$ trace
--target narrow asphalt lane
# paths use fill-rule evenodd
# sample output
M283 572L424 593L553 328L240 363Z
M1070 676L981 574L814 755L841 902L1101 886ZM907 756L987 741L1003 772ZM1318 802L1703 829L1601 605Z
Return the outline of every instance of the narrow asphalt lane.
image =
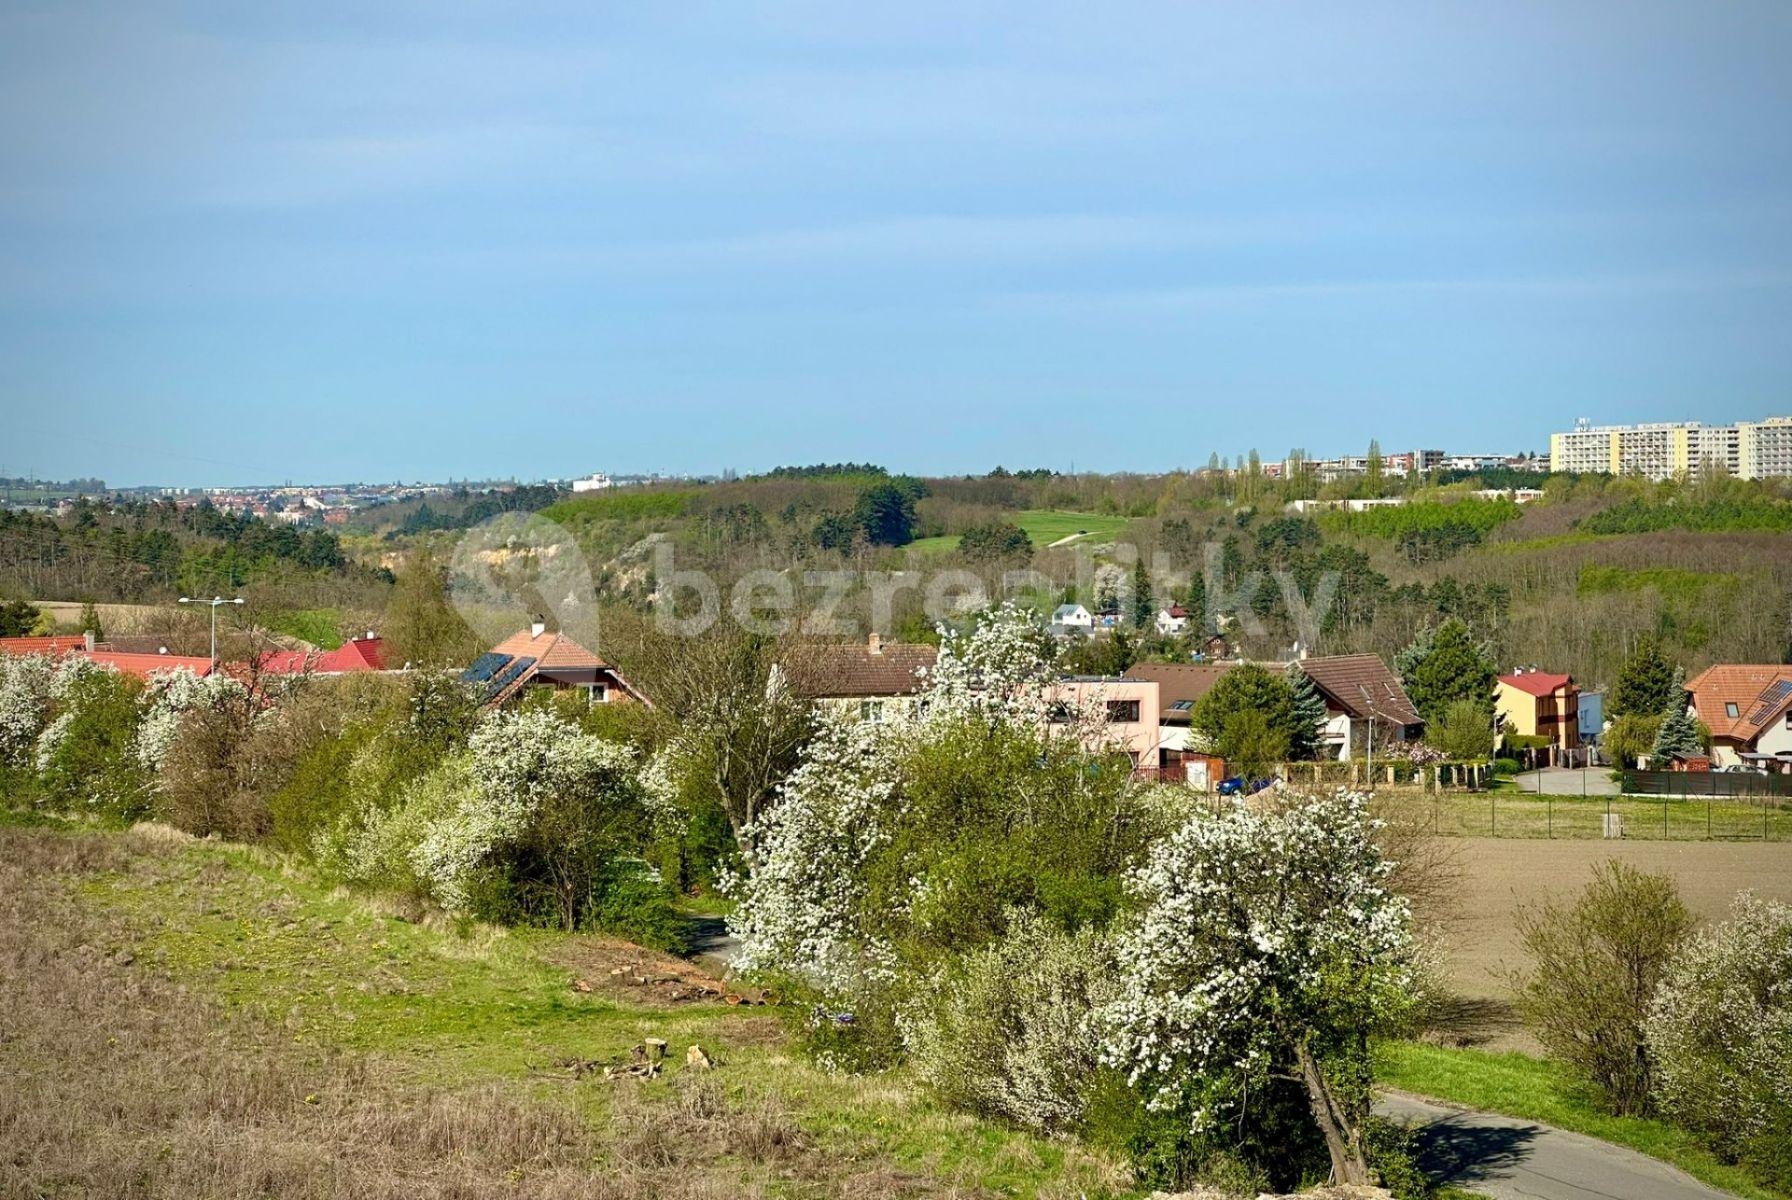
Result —
M1730 1194L1703 1184L1681 1170L1630 1149L1538 1123L1487 1113L1463 1110L1404 1093L1383 1092L1375 1111L1413 1127L1417 1133L1420 1166L1436 1179L1496 1200L1733 1200Z

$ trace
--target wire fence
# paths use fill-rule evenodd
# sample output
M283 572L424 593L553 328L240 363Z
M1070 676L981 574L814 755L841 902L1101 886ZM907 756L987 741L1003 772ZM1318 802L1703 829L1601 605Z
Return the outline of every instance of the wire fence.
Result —
M1521 838L1770 841L1792 841L1792 798L1764 794L1749 796L1691 796L1575 795L1498 790L1479 794L1383 794L1383 802L1440 835Z

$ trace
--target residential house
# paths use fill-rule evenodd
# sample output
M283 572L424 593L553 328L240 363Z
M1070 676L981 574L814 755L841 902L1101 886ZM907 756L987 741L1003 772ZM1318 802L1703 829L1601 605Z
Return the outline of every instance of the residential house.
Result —
M1174 604L1158 611L1155 621L1156 630L1160 636L1173 637L1181 635L1186 628L1190 617L1189 611L1180 605Z
M1792 771L1792 664L1717 664L1706 669L1687 684L1693 713L1711 730L1713 740L1712 759L1719 766L1750 764Z
M544 687L585 692L587 703L651 702L610 664L563 632L547 630L543 622L536 622L494 646L460 675L463 682L484 686L484 703L499 705L520 694L525 687Z
M1327 719L1320 738L1320 755L1346 761L1360 752L1386 744L1415 740L1423 733L1423 721L1397 677L1374 653L1307 658L1297 665L1316 684L1327 707Z
M1495 712L1518 736L1547 738L1551 747L1557 750L1574 750L1580 747L1580 692L1570 675L1520 669L1512 674L1498 677L1495 690Z
M113 649L109 643L96 643L90 634L75 636L0 638L0 653L15 655L41 654L59 658L68 655L84 656L101 666L146 679L154 675L184 669L202 677L213 673L213 663L209 657L175 655L164 653L138 653Z
M875 721L896 715L898 710L912 707L924 683L924 677L937 661L937 647L925 644L887 643L875 632L862 644L822 644L801 647L798 657L782 665L794 693L821 708Z
M336 649L327 651L309 650L273 651L263 655L259 663L259 671L264 674L285 675L307 674L329 676L389 669L385 655L383 640L370 630L363 636L353 637Z
M1069 633L1090 633L1094 626L1094 616L1086 607L1077 603L1066 603L1058 607L1053 613L1051 619L1052 632L1060 634Z
M1098 704L1105 723L1101 737L1104 744L1116 745L1127 753L1135 767L1156 768L1160 761L1160 733L1161 695L1157 682L1128 677L1074 676L1063 678L1048 693L1049 698L1060 703L1066 713Z
M1584 745L1598 745L1604 728L1604 694L1600 692L1592 692L1582 691L1579 696L1577 720L1579 734Z
M1209 787L1220 779L1221 761L1191 742L1190 722L1195 705L1232 666L1232 664L1136 663L1127 671L1128 678L1157 684L1159 691L1158 767L1164 768L1184 767L1191 782L1201 787Z
M91 638L80 635L67 636L58 635L54 636L25 636L0 638L0 653L13 656L46 655L58 657L71 651L91 648Z
M140 653L104 650L81 651L96 664L145 679L158 675L184 669L203 678L213 673L214 665L209 657Z

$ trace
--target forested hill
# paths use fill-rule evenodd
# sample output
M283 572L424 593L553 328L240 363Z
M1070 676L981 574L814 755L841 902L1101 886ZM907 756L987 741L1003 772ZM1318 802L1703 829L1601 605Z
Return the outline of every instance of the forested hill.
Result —
M178 593L230 589L278 578L366 575L350 563L336 534L324 530L303 531L252 516L227 513L206 502L184 508L169 500L104 502L83 501L69 515L58 518L0 508L0 593L41 598L90 598L104 601L137 602L166 599Z

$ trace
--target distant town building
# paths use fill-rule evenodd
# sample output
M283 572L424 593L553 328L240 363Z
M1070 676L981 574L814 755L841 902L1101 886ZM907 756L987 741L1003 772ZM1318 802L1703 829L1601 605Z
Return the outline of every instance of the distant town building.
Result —
M614 485L610 477L602 473L595 473L587 477L573 481L572 490L577 493L610 489Z
M1792 476L1792 417L1772 417L1760 422L1745 422L1724 426L1707 426L1695 421L1628 425L1592 426L1582 419L1573 430L1551 434L1550 470L1560 472L1632 474L1658 481L1693 474L1710 464L1737 478L1750 479Z

